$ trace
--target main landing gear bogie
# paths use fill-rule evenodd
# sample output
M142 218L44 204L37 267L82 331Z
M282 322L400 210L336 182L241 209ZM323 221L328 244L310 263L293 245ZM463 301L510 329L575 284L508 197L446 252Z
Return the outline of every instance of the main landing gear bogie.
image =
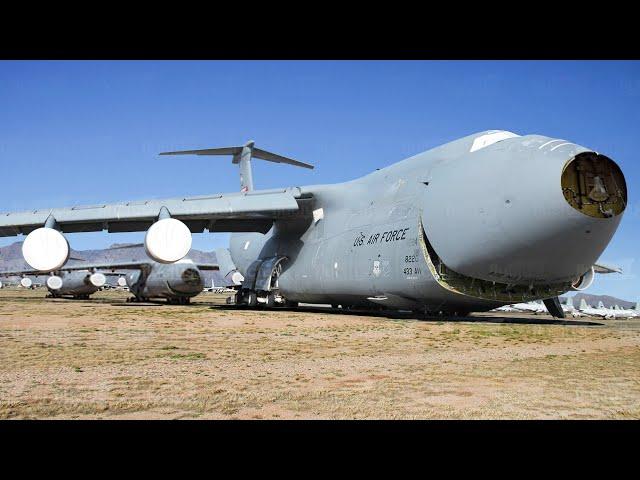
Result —
M290 308L294 308L298 306L298 302L290 302L276 292L266 292L244 291L240 291L235 296L235 304L241 306L252 308L262 307L269 308L283 307Z
M130 297L126 299L126 302L129 303L140 303L147 302L150 300L149 299L145 297L141 297L133 296L135 297Z
M171 305L189 305L190 303L190 298L188 297L179 297L175 298L167 298L167 303Z

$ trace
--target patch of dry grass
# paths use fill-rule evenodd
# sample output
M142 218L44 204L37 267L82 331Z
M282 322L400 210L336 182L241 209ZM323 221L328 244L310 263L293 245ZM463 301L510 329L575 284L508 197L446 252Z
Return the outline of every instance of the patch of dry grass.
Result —
M43 291L0 290L0 418L640 418L640 320L602 321L603 326L514 323L494 323L492 314L477 316L471 322L428 321L353 314L345 315L313 310L265 312L225 308L223 296L208 294L197 297L195 305L183 306L125 304L126 292L101 292L91 301L45 300Z

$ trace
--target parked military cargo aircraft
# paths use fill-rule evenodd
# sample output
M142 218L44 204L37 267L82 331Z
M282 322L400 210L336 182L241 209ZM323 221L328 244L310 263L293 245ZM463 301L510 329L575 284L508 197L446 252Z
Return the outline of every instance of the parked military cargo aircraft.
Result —
M185 257L191 245L191 232L232 232L230 253L244 281L236 300L251 306L284 304L293 306L300 302L339 304L345 306L374 306L432 312L486 311L507 304L543 299L552 315L564 316L556 296L569 290L586 288L593 279L595 262L608 244L620 223L627 201L626 181L619 167L607 156L564 140L537 135L520 136L510 132L491 130L461 138L345 183L254 191L251 167L252 158L313 168L309 165L253 147L253 142L237 147L171 152L166 154L231 155L240 168L241 192L83 207L49 209L0 215L0 236L27 234L23 247L25 259L34 268L51 271L63 266L70 250L63 233L107 230L111 232L147 231L145 245L150 256L161 263L171 263Z
M196 264L187 258L172 264L163 264L150 260L86 264L63 267L47 275L35 270L27 270L8 272L0 272L0 276L23 276L23 280L31 276L47 276L46 285L52 298L69 297L79 299L86 299L106 285L106 275L117 275L119 286L128 286L129 290L134 296L132 301L147 301L151 299L166 299L168 303L183 304L189 303L190 299L203 291L205 287L200 270L218 270L218 266L211 264Z

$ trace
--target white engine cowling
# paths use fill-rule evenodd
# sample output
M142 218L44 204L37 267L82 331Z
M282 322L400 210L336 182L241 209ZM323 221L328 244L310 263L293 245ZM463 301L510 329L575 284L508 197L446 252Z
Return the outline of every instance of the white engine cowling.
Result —
M92 285L99 288L103 287L106 283L106 278L104 274L100 273L93 273L89 278L90 281Z
M117 281L117 283L120 287L124 287L128 285L127 284L125 277L119 277Z
M31 288L33 284L32 280L26 277L25 277L21 279L20 283L22 287L27 288Z
M47 279L46 283L48 288L52 290L58 290L62 288L63 282L62 278L58 276L51 276Z
M230 276L230 278L231 282L235 285L241 285L244 280L244 276L239 272L238 271L234 271Z
M192 237L189 229L182 221L172 218L165 218L154 223L147 232L145 238L145 249L147 254L153 259L162 263L173 263L185 257L191 248L192 242Z
M26 237L22 246L22 251L24 259L30 266L36 270L44 272L50 272L58 269L66 263L69 257L70 251L68 242L64 236L58 231L51 228L43 227L33 231Z
M3 288L3 284L0 280L0 289Z
M577 291L581 291L585 290L591 286L594 280L595 276L595 272L592 266L587 272L574 282L572 286L572 290Z

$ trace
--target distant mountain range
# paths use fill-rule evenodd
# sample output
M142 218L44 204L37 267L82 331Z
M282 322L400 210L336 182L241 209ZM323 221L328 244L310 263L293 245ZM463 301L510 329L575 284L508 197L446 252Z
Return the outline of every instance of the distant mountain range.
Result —
M586 303L591 306L596 307L601 300L606 308L613 308L616 304L623 308L627 309L635 307L635 302L627 301L608 295L596 295L581 293L577 293L573 298L573 303L575 307L578 307L582 299L585 299ZM566 303L566 297L560 297L562 303Z
M69 260L67 265L71 266L80 263L106 263L120 261L129 261L148 260L144 247L139 244L120 244L116 243L106 249L86 250L71 250L70 258L83 260ZM22 242L16 242L5 247L0 247L0 271L9 271L32 269L24 260L22 254ZM215 252L204 252L199 250L191 249L187 257L197 263L217 263ZM211 286L211 279L213 279L216 286L228 284L218 271L202 271L205 286ZM118 280L110 277L110 283L114 284Z

